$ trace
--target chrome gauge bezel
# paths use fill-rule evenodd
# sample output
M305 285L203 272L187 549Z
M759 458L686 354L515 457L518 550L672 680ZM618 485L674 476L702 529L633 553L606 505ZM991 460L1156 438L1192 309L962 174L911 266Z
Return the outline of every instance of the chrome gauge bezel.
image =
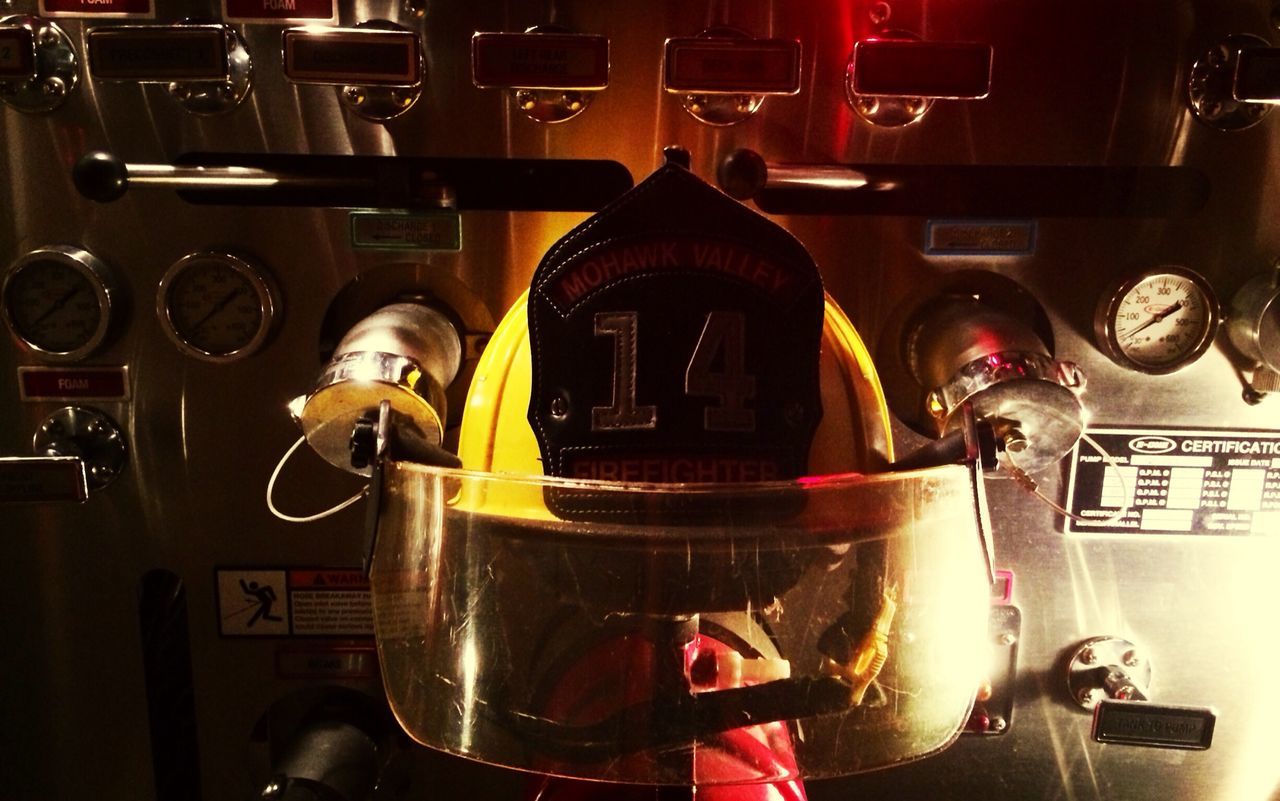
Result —
M81 248L62 245L50 245L27 252L11 263L5 272L0 293L0 310L5 324L15 339L25 348L45 360L55 362L74 362L84 359L96 351L107 338L113 324L113 313L119 305L119 294L109 268L93 254ZM40 262L53 261L71 269L87 281L93 292L97 306L98 322L87 338L74 348L63 351L49 350L32 341L30 332L23 332L21 323L13 316L11 292L15 290L17 277L25 270Z
M1095 338L1100 349L1117 364L1135 371L1153 375L1169 374L1185 368L1199 359L1211 346L1221 322L1220 304L1209 282L1201 275L1187 268L1175 265L1161 265L1129 277L1112 286L1100 299L1094 319ZM1188 281L1195 292L1199 294L1205 309L1205 320L1196 334L1193 345L1166 364L1148 364L1131 357L1118 338L1116 324L1121 307L1129 294L1142 284L1164 276L1169 276Z
M166 271L159 284L156 299L156 313L164 333L184 354L200 360L217 363L235 362L248 357L260 350L272 334L280 309L279 294L274 282L269 275L255 265L240 257L224 253L202 251L189 254L176 262ZM253 290L259 309L259 322L251 336L234 350L223 352L208 351L196 344L192 332L184 331L172 313L171 292L187 270L208 261L214 261L234 271L245 280Z

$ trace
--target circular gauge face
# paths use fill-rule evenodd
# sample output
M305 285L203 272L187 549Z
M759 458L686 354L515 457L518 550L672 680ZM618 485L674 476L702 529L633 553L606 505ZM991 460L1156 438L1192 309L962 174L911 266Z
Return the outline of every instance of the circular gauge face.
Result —
M1193 362L1206 351L1211 343L1219 321L1219 306L1212 289L1204 278L1193 272L1179 267L1160 267L1124 281L1101 301L1095 326L1100 346L1114 360L1130 369L1156 374L1173 372Z
M169 337L187 354L204 360L222 362L244 358L259 349L268 338L277 310L274 289L267 276L248 262L230 255L211 253L197 253L186 256L171 267L161 281L157 301L157 310L161 323Z
M52 246L31 251L15 261L5 274L3 285L3 314L6 324L20 341L50 360L73 361L86 357L101 345L107 334L111 317L113 292L110 286L109 273L104 264L87 251L67 246Z

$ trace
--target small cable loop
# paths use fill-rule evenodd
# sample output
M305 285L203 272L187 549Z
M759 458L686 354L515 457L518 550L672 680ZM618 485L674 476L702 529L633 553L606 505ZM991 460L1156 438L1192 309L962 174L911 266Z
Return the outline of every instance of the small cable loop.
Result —
M274 468L269 479L266 490L266 505L273 515L282 520L293 523L305 523L317 521L333 515L353 504L368 494L369 486L367 485L354 495L330 509L312 515L302 516L289 515L280 511L275 505L273 500L275 484L284 466L306 439L303 435L286 451Z
M1132 509L1132 504L1128 502L1115 513L1106 518L1096 519L1078 515L1064 508L1039 490L1036 481L1018 465L1011 452L1006 449L1001 452L1000 464L1009 474L1012 479L1036 498L1059 514L1076 522L1097 525L1111 523L1124 517ZM1129 499L1128 489L1120 468L1114 457L1095 440L1082 430L1080 438L1094 448L1102 457L1107 466L1114 471L1122 496Z

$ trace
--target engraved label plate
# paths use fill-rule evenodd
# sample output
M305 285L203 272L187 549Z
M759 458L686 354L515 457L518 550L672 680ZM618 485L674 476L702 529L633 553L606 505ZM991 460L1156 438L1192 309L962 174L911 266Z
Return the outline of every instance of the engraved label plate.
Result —
M369 211L353 211L350 216L352 245L359 249L458 251L461 249L461 218L457 212L402 213Z
M1157 705L1148 702L1119 701L1107 699L1095 706L1092 736L1097 742L1153 747L1198 750L1205 750L1211 747L1217 715L1211 710L1206 708Z
M223 18L226 22L241 23L333 23L337 21L336 0L222 0Z
M607 87L609 75L609 39L602 35L576 34L480 32L472 37L472 75L474 84L480 88L501 88L599 90Z
M60 17L125 18L123 17L150 18L154 16L153 0L41 0L39 5L41 16Z
M286 647L277 652L276 659L277 674L284 678L315 679L338 678L371 678L377 675L378 665L376 652L372 646L349 646L351 647L311 648Z
M0 31L0 80L29 78L33 76L35 71L34 42L32 31L23 27L2 27Z
M691 93L732 93L792 95L800 91L801 47L799 41L787 39L747 39L696 37L668 38L665 48L664 87L668 92Z
M387 31L340 29L320 31L293 29L283 32L285 75L293 82L366 86L412 86L421 83L421 47L418 35L410 31Z
M74 457L14 458L4 457L0 459L0 503L83 502L89 496L84 461Z
M925 253L931 255L1027 255L1034 252L1036 228L1034 221L965 221L931 220L926 224Z
M1236 101L1275 104L1280 104L1280 48L1255 47L1242 49L1239 54L1233 84L1233 96Z
M898 40L868 40L855 43L852 67L853 71L852 90L859 95L870 95L951 99L981 99L989 94L991 82L992 49L990 45L973 43L945 43Z
M91 29L87 34L87 47L90 73L98 80L116 81L159 82L182 81L210 81L225 80L228 76L228 69L225 30L220 26L123 26Z
M84 368L59 368L28 366L19 366L18 371L19 397L24 401L73 400L93 400L122 401L129 399L129 387L126 367Z

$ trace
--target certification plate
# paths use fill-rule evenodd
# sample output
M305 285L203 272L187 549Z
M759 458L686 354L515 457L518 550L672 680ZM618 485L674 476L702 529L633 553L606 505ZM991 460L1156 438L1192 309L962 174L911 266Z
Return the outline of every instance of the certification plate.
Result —
M1110 460L1083 439L1073 450L1066 507L1078 518L1067 520L1068 533L1143 534L1265 534L1280 531L1280 431L1202 430L1116 427L1089 430L1090 437L1110 455Z

